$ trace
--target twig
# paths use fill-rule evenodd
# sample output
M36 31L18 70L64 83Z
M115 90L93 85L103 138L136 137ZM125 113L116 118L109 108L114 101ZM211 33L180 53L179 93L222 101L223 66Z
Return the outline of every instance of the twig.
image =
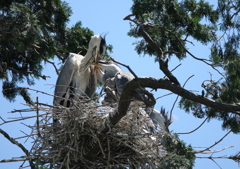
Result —
M13 144L17 145L21 150L22 148L22 151L27 155L25 156L29 157L29 153L27 149L20 143L18 142L8 135L8 133L7 133L1 129L0 128L0 133ZM31 168L34 169L35 167L33 163L31 158L30 157L29 161Z
M195 132L197 130L207 121L208 117L197 127L197 128L189 132L181 133L175 133L178 134L189 134Z
M222 169L218 164L212 157L211 160L221 169Z
M168 119L172 119L172 113L175 105L179 97L179 95L178 95L175 100L170 112L170 118ZM183 86L183 88L184 88L186 84L194 75L193 75L189 77L185 82ZM167 125L166 127L168 127ZM169 124L170 126L170 123Z
M112 58L110 58L112 61L125 67L132 73L136 80L138 77L132 70L129 66L124 64L117 61Z
M183 64L180 64L178 65L174 68L170 71L172 72L178 68L178 67L182 65ZM166 76L165 74L164 79Z
M54 68L57 74L58 76L59 74L58 69L56 67L54 63L54 62L49 61L46 57L38 52L36 48L40 48L34 45L31 46L35 46L34 47L35 52L39 55L41 55L42 58L47 62L53 65Z
M8 90L22 89L25 89L35 91L46 95L53 96L54 96L54 95L46 93L46 92L41 91L27 87L19 87L15 88L8 88L3 90L3 91Z
M32 118L36 118L38 116L27 116L29 117L24 117L19 119L8 121L4 121L4 123L0 123L0 126L4 124L14 122L28 119ZM48 113L44 114L38 115L41 116L48 115Z
M173 94L174 93L170 93L166 94L162 96L156 98L156 100L169 95Z
M39 114L38 101L38 97L36 97L37 105L37 112L36 110L37 114L37 123L36 121L37 125L37 129L38 135L40 138L41 136L39 128Z
M203 152L200 154L211 154L220 152L225 150L229 148L233 148L235 146L229 146L227 147L226 147L222 149L214 151L208 152Z
M226 136L232 132L231 129L228 133L223 136L220 140L216 142L211 146L203 150L199 151L195 151L195 153L201 153L209 150L216 145L222 141Z

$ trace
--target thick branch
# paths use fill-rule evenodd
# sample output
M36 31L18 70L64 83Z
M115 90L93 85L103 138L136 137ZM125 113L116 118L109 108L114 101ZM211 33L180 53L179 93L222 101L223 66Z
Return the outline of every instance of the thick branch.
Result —
M215 109L218 110L222 111L231 112L235 114L240 115L240 109L240 105L236 104L228 104L217 102L214 100L207 98L201 96L203 95L198 95L191 92L177 85L176 85L167 79L163 79L147 78L138 78L138 80L139 84L143 87L147 87L156 89L159 88L168 90L172 92L189 100L200 103Z

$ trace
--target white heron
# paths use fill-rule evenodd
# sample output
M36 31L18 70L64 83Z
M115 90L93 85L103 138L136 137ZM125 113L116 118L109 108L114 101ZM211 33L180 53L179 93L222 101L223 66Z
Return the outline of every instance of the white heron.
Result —
M76 100L82 97L92 97L96 90L97 84L97 79L96 72L94 66L88 63L94 62L98 62L100 60L101 56L105 54L106 48L106 44L105 37L101 37L100 35L95 35L91 37L91 38L87 52L85 56L79 55L80 54L70 53L70 54L65 62L59 75L56 83L54 95L54 102L53 100L54 105L61 105L66 107L70 107L71 99Z

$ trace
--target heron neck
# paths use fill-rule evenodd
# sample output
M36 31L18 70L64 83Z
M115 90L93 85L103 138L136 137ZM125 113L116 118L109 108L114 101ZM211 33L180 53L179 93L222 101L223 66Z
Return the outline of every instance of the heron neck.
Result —
M121 71L120 67L117 66L115 67L116 71L115 69L116 72L115 73L121 72Z
M88 64L91 59L92 55L92 50L88 49L87 53L86 54L83 58L81 62L80 68L80 72L84 72L88 69L86 68L89 68L90 65Z

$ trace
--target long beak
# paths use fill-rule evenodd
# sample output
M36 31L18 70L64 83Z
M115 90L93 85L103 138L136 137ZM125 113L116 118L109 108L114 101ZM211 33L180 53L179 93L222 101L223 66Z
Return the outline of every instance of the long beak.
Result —
M88 64L96 66L100 66L103 65L99 63L99 61L95 63L90 63Z
M101 64L99 63L89 63L90 65L94 65L95 66L92 72L92 73L101 71L101 68L96 66L101 66Z
M97 54L95 57L95 63L99 63L99 62L101 55Z

